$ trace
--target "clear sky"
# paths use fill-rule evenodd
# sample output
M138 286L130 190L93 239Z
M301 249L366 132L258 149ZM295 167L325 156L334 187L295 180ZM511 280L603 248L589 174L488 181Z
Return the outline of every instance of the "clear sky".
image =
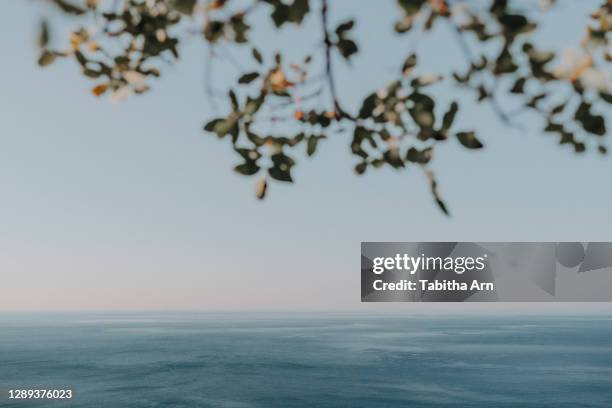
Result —
M5 1L0 16L0 218L0 310L43 309L266 309L383 310L381 305L360 305L360 241L585 241L612 241L612 160L592 152L579 157L557 144L555 136L543 135L537 123L525 118L523 132L503 127L486 105L464 110L459 119L464 128L476 128L487 147L483 152L468 152L452 140L439 150L433 165L439 176L440 188L454 215L449 220L432 203L425 180L417 169L399 173L387 169L355 178L348 135L340 135L322 145L319 154L310 159L299 157L294 186L273 184L264 203L254 199L254 181L231 173L237 161L228 144L200 131L203 123L216 115L204 93L205 44L194 39L182 48L181 62L168 68L149 94L119 104L93 97L73 61L63 61L43 71L36 64L35 38L44 9L35 1ZM392 1L334 0L330 12L334 21L357 17L356 34L363 50L352 66L339 68L341 97L350 108L373 89L386 84L409 51L411 42L404 37L385 45L398 11ZM583 34L586 15L598 1L563 1L550 15L551 22L537 40L545 46L577 44ZM462 57L444 28L417 45L430 67L444 71L449 62ZM314 34L300 37L288 29L280 35L264 28L256 40L297 55L319 42L316 20L305 26ZM230 66L214 71L219 85L241 74ZM447 87L440 94L466 101L453 87ZM246 71L253 68L250 61L242 61ZM398 305L407 310L415 305Z

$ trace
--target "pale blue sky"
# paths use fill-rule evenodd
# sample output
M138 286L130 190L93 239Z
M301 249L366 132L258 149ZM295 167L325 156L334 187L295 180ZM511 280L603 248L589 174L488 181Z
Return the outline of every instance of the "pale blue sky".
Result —
M215 115L204 95L204 44L194 39L182 49L183 59L166 70L151 92L118 105L89 94L90 83L80 77L74 62L61 62L44 71L36 65L35 37L42 10L34 1L6 1L0 19L0 58L0 270L4 278L0 290L0 310L29 309L153 309L176 308L234 309L246 308L283 309L305 308L362 309L373 307L359 304L359 241L435 241L440 240L509 241L612 240L612 184L609 180L612 161L593 152L579 157L557 144L554 136L542 135L536 122L524 120L525 132L504 128L486 105L463 111L459 119L464 128L476 128L488 148L478 153L467 151L452 140L440 149L433 165L438 174L441 192L449 204L454 217L445 219L434 205L419 169L398 173L387 169L355 178L347 134L326 142L314 158L299 157L294 186L273 184L264 203L254 199L254 181L231 173L237 160L229 145L201 132L201 124ZM363 50L353 66L339 69L341 97L350 108L373 89L386 83L411 47L406 37L382 46L398 13L392 1L333 1L330 15L335 21L355 16L359 22L355 32ZM548 17L557 21L537 39L548 46L577 44L584 33L585 16L597 1L565 1ZM447 30L441 29L418 46L430 68L444 70L448 61L461 57ZM292 31L278 35L264 29L256 39L299 56L303 47L309 50L318 42L317 20L306 26L314 29L304 45ZM215 73L219 85L236 77L239 73L230 66ZM466 100L449 86L440 95Z

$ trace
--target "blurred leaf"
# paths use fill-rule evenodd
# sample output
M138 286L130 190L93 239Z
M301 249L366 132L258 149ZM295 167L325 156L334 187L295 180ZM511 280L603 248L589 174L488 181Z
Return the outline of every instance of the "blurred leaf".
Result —
M50 38L48 22L44 19L41 23L40 27L40 31L39 35L38 44L40 48L44 48L47 47Z
M601 92L599 94L602 99L606 102L610 104L612 104L612 94Z
M207 123L204 128L207 131L211 132L216 133L219 138L223 138L225 136L229 133L236 133L238 130L237 120L230 118L218 118L220 119L215 119Z
M279 181L289 182L293 182L290 172L287 170L281 170L279 167L275 166L276 167L269 168L268 171L269 175L274 179L278 180Z
M437 181L433 172L429 170L425 170L426 176L430 184L430 189L436 203L440 209L445 215L450 216L448 209L445 203L441 198L438 191Z
M261 154L255 149L241 148L235 148L235 151L240 154L241 157L247 161L255 161L261 158Z
M308 156L312 156L316 151L319 140L325 138L325 136L319 135L312 135L308 137L307 142L307 154Z
M277 27L279 27L286 23L301 24L305 16L311 10L307 0L293 0L293 4L286 4L282 1L278 0L273 0L271 1L265 0L274 7L271 17Z
M238 111L239 107L237 97L234 91L230 89L228 93L230 100L232 108L234 111Z
M367 168L367 162L361 162L357 164L354 169L356 174L360 175L364 174Z
M269 168L268 172L271 177L277 180L287 182L293 182L290 172L295 163L293 159L281 152L274 154L270 157L273 163L273 167Z
M422 7L426 2L428 0L397 0L398 5L402 8L405 14L409 16L415 15Z
M252 115L256 113L260 108L263 102L263 97L261 96L257 98L253 98L249 97L247 98L247 102L244 109L243 114L248 115Z
M542 93L532 97L527 103L526 106L533 108L537 108L538 103L542 100L546 98L547 94L546 93Z
M289 13L289 21L296 24L301 24L303 20L306 15L310 10L309 4L309 0L293 0L293 4L290 6Z
M417 57L414 53L412 54L406 58L402 67L402 75L407 76L416 65L417 63Z
M435 103L432 98L426 95L418 93L414 93L409 97L414 103L413 107L409 109L409 113L417 124L422 128L429 129L433 127L435 120L435 116L434 111Z
M192 15L196 4L198 0L173 0L172 3L173 8L181 13L188 15Z
M240 174L245 175L253 175L257 173L260 169L260 167L253 161L246 161L246 162L242 164L235 167L234 170Z
M224 34L225 23L220 21L210 20L206 24L204 28L204 35L207 40L213 43L223 38Z
M52 52L47 50L43 50L38 60L38 63L42 68L51 64L55 61L56 55Z
M523 94L524 92L524 87L526 83L526 78L521 77L516 80L513 86L510 91L511 93L518 94Z
M450 214L444 201L439 198L436 198L435 201L438 206L445 215L450 216Z
M383 157L388 164L397 169L405 166L401 156L400 155L398 149L394 148L395 149L390 149L386 151L383 155Z
M60 9L66 13L76 15L81 15L85 13L86 11L85 9L65 0L52 0L53 3L57 5Z
M359 118L361 119L365 119L371 116L375 107L375 102L376 104L377 97L375 93L373 93L364 99L364 100L359 112Z
M259 73L255 72L251 72L243 75L240 77L238 82L241 84L247 84L251 82L259 77Z
M587 132L600 136L604 136L606 133L605 119L600 115L593 115L590 111L592 105L590 103L582 102L578 108L575 114L575 118L582 126Z
M339 41L336 45L339 50L341 54L345 59L349 59L352 55L358 52L358 48L356 43L352 40L348 39L343 39Z
M447 131L451 128L459 108L458 104L456 102L452 102L449 108L449 109L445 114L443 118L442 129L440 130L444 132Z
M94 86L92 89L92 93L97 97L98 97L105 93L109 88L108 84L101 84Z
M419 150L413 147L408 150L406 156L406 160L414 163L423 164L427 164L431 160L432 156L433 149L431 147L423 150Z
M554 107L551 111L551 115L555 115L561 113L565 109L566 103L564 102Z
M547 127L543 130L546 132L562 132L564 131L564 127L562 125L551 122L548 122Z
M256 48L252 48L252 54L255 60L260 64L264 63L263 62L263 58L262 55Z
M347 31L351 30L354 26L354 20L349 20L343 23L342 23L337 27L335 31L338 36L340 37L344 36Z
M476 138L475 133L476 132L459 132L456 136L462 145L470 149L479 149L483 147L483 144Z

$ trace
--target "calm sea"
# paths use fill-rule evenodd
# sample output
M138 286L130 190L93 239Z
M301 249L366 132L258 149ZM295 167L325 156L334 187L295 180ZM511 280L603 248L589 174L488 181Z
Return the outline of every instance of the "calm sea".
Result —
M0 406L5 407L285 407L601 407L612 408L612 317L371 317L278 314L119 313L115 314L0 314ZM11 388L43 388L72 389L75 397L69 402L9 401L6 391Z

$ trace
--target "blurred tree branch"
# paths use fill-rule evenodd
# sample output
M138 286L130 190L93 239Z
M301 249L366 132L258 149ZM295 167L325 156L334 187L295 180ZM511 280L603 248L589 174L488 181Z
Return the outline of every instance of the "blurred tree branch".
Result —
M330 19L332 1L322 0L47 0L67 15L74 17L75 26L69 38L56 44L52 39L49 21L41 23L39 64L45 68L60 59L73 59L78 65L83 75L93 81L91 92L98 97L107 95L116 100L148 92L152 78L160 77L164 65L180 58L180 46L185 40L185 27L207 44L206 94L210 99L227 98L229 109L227 113L206 122L204 130L230 142L240 160L233 170L246 176L261 175L257 185L257 198L266 196L270 181L292 182L297 148L304 145L306 156L313 156L327 137L348 129L352 132L351 152L357 159L354 169L357 175L385 166L400 170L416 166L422 169L429 183L434 200L445 214L448 210L438 191L438 184L430 165L438 145L453 139L467 149L481 150L485 145L473 129L456 129L455 120L461 108L458 102L433 96L428 90L446 81L475 94L477 102L487 102L503 125L516 126L515 116L528 112L538 117L545 133L557 135L559 142L581 153L595 146L600 153L608 152L605 144L609 115L612 16L612 0L602 0L585 23L585 37L580 45L568 50L542 50L533 43L533 34L541 28L537 19L557 2L548 0L542 10L511 0L490 0L485 8L482 3L438 0L396 0L398 15L394 28L398 34L407 36L414 32L422 42L437 24L449 26L467 65L448 61L454 72L450 79L435 73L424 73L417 53L410 53L397 62L398 73L384 88L372 90L363 100L357 112L347 112L340 100L334 60L339 58L351 62L361 49L354 37L356 21L346 20L333 28ZM298 31L313 12L318 9L322 35L323 55L306 54L301 61L287 62L282 54L272 52L269 44L257 46L251 38L254 30L263 26L271 26L279 30L291 25ZM219 92L213 88L212 63L218 60L233 66L239 73L234 85ZM245 65L232 56L231 49L249 51L254 70L243 72ZM331 107L320 99L327 94L331 99ZM509 101L519 106L509 109L502 107Z

